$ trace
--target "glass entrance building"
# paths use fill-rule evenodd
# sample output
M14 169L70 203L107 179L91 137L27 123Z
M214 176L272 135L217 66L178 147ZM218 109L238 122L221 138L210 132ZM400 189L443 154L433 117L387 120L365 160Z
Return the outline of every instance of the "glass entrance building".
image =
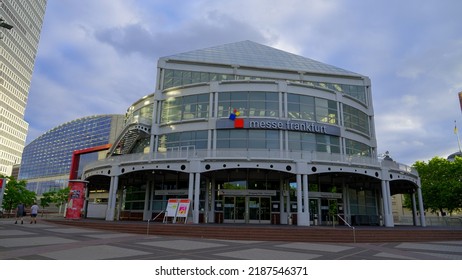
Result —
M300 226L341 224L394 226L390 197L399 193L410 193L414 204L414 223L424 226L423 212L419 178L416 171L389 158L378 159L370 79L365 76L303 57L249 41L244 41L159 58L155 92L136 101L126 112L125 127L113 145L106 159L93 162L85 166L82 179L89 181L88 188L106 189L108 197L106 220L133 218L149 220L165 211L169 198L189 198L191 202L191 218L194 223L226 223L295 224Z

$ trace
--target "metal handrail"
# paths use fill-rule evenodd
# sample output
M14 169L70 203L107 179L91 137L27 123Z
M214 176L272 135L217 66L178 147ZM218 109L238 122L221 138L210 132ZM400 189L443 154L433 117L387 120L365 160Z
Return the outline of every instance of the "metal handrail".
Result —
M337 214L337 217L341 219L347 226L353 230L353 235L354 243L356 243L355 231L355 227L350 225L345 219L340 216L340 214Z
M453 220L453 221L455 220L459 222L461 226L462 224L462 218L460 217L444 217L443 221L444 220L446 224L446 226L451 226L451 222L449 221Z
M154 221L166 210L162 210L161 212L152 219L148 219L147 222L147 235L149 235L150 222L151 220Z

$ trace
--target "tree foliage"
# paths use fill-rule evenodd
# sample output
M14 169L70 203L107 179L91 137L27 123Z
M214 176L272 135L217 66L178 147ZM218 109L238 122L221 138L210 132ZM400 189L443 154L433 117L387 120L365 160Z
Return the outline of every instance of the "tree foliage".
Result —
M4 193L2 207L10 214L11 210L16 208L19 203L22 203L28 206L32 205L36 199L36 195L35 192L26 189L26 181L24 180L17 181L14 177L4 177L8 179L8 181Z
M58 206L60 207L66 203L67 203L70 190L70 189L71 188L67 187L63 189L59 189L56 193L55 197L54 198L54 203Z
M43 193L40 203L42 208L48 207L51 203L55 204L56 207L60 207L60 208L66 203L67 203L70 190L70 189L71 188L67 187L66 188L57 190L53 190L45 193Z
M40 199L40 206L42 210L42 216L46 207L49 207L52 202L53 204L54 198L54 191L50 192L43 193L41 198Z
M446 211L450 213L462 209L462 157L455 157L455 161L449 161L443 158L435 157L428 162L417 161L414 165L418 172L421 179L422 194L424 203L424 208L433 212L439 211L442 213Z

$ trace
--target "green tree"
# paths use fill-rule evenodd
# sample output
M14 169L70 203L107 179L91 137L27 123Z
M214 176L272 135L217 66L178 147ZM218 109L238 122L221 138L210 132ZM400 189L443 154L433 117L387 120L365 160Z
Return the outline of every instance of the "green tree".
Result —
M24 180L17 181L14 177L4 177L8 179L8 182L5 189L2 206L9 214L14 209L15 209L18 204L21 203L25 204L27 206L32 205L36 199L36 195L35 192L30 191L26 189L27 182Z
M336 215L338 214L338 203L336 199L329 199L328 202L328 209L329 217L333 217L332 218L333 225L335 225L335 222L337 219ZM331 193L335 193L337 192L337 188L338 187L334 186L331 189Z
M440 157L435 157L428 162L417 161L414 165L418 172L421 179L422 194L424 203L424 208L433 212L439 211L442 213L448 211L450 214L455 211L462 209L462 157L457 157L452 162ZM410 208L410 197L406 195L405 206Z
M71 188L67 187L63 189L60 189L54 193L53 201L58 208L59 206L59 212L61 212L61 209L63 205L67 203L70 190L70 189Z
M53 203L55 195L55 191L49 191L51 192L46 192L42 194L42 196L40 200L40 206L42 210L42 217L44 212L44 211L46 207L49 207L51 203Z

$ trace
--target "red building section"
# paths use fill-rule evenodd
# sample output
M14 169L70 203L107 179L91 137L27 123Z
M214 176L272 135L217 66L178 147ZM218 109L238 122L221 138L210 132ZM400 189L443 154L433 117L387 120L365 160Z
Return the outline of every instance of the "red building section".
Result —
M74 180L78 179L77 177L78 173L80 160L80 156L84 154L96 152L98 151L109 150L111 146L111 144L108 144L104 145L88 148L74 151L72 156L69 180Z

